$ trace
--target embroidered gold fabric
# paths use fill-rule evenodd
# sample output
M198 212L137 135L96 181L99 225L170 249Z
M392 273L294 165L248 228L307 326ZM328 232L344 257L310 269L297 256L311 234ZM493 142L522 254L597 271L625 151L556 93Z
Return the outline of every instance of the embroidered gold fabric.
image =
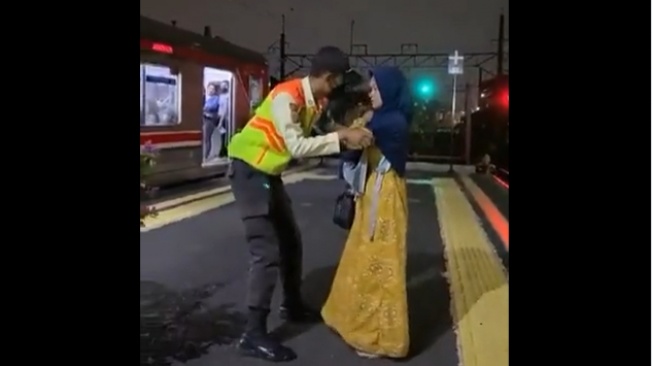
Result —
M405 271L406 261L406 241L408 210L405 180L391 170L384 175L378 203L377 220L373 237L369 232L369 214L376 176L376 172L369 172L364 196L357 200L354 223L347 239L329 296L322 310L322 315L326 324L334 330L352 347L363 352L389 357L398 358L406 356L409 348L408 318ZM378 164L380 153L376 148L367 148L370 170Z

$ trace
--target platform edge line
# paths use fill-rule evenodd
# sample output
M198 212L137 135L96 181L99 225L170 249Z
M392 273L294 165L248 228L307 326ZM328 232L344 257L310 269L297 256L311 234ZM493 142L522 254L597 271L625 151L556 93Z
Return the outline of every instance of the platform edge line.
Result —
M478 206L485 217L501 241L507 251L509 248L509 222L485 192L467 175L458 175L459 180L462 184L462 188L467 191Z

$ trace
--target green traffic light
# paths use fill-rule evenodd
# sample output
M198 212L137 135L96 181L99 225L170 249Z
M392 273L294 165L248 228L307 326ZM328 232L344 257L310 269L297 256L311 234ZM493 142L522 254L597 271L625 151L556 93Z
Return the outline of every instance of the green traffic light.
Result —
M419 79L415 85L415 90L417 95L423 99L431 99L436 92L435 84L434 84L433 80L429 79Z

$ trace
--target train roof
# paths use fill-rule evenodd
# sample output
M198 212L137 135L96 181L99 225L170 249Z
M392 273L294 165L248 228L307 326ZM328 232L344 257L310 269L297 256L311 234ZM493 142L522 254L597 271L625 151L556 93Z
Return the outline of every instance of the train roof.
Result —
M207 37L200 34L151 19L141 15L140 24L140 31L141 37L155 41L167 43L173 46L184 47L199 47L204 51L212 54L228 56L239 60L262 64L266 63L266 59L261 53L238 46L220 37Z
M490 79L483 80L481 83L481 87L483 88L508 86L509 84L509 75L503 74L505 75L499 75L494 77Z

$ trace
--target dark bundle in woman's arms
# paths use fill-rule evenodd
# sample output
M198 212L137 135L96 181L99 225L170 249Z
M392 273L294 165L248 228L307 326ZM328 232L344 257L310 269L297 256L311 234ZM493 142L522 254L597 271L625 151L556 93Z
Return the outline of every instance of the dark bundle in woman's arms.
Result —
M344 83L332 91L328 98L328 102L322 114L315 124L316 130L321 133L325 132L329 130L328 126L332 122L343 125L347 125L346 116L347 112L352 110L361 105L369 105L369 81L356 71L351 70L344 74Z

